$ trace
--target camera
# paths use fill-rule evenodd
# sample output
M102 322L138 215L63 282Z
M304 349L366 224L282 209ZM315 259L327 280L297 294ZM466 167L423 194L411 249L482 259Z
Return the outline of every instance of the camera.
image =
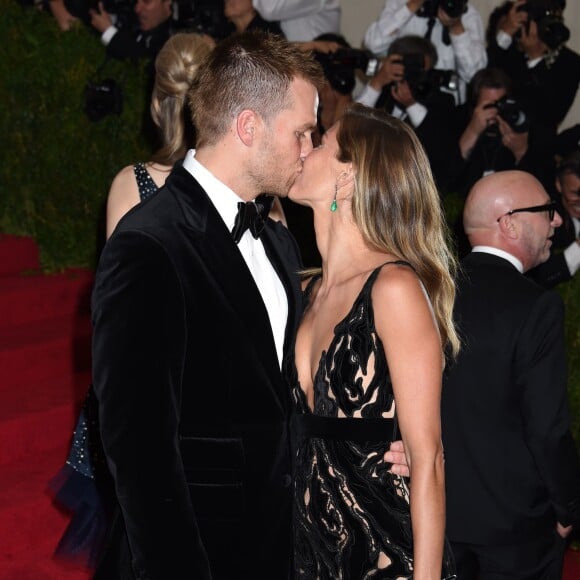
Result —
M321 65L326 79L335 90L342 94L349 94L354 89L355 83L355 70L360 70L368 77L372 76L377 72L379 65L379 60L373 56L370 52L358 49L346 48L341 48L332 53L315 52L314 57Z
M529 120L525 112L516 100L510 97L505 96L495 102L487 104L484 108L496 108L500 117L506 122L515 133L524 133L529 131ZM491 124L486 131L486 135L492 137L499 136L499 130L496 124Z
M468 0L425 0L425 1L421 8L417 13L417 16L429 18L433 18L437 17L438 9L440 8L451 18L458 18L467 11L467 6Z
M84 91L85 112L88 118L93 122L97 122L109 115L117 115L121 114L123 107L123 95L122 90L118 83L112 79L107 79L100 82L88 82Z
M544 0L529 0L517 8L517 11L523 11L528 13L528 28L530 20L536 22L539 37L551 50L555 50L569 40L570 36L570 31L564 24L562 16L558 6Z
M425 56L422 54L404 54L400 62L404 67L403 77L408 83L414 97L418 100L424 99L434 91L443 88L452 91L458 90L458 78L457 73L453 70L447 70L435 69L425 70Z
M363 50L350 48L341 48L332 53L324 53L316 52L315 57L323 67L339 69L344 69L349 71L360 70L368 77L372 76L377 72L379 63L378 59L374 57L371 53Z
M176 0L176 7L178 27L183 30L190 32L195 32L201 34L206 34L217 40L223 39L228 34L228 23L224 15L224 5L223 1L209 0Z

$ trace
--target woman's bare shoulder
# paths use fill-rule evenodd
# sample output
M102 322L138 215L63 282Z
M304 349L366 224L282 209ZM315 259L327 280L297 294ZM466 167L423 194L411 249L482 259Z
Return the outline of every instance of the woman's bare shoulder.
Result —
M400 314L419 305L425 306L429 302L423 284L412 267L404 264L386 264L381 270L372 288L372 294L373 306L375 311L395 313Z

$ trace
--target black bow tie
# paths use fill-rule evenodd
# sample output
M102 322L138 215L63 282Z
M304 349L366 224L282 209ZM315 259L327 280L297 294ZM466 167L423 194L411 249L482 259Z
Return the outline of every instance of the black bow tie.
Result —
M266 219L274 198L267 196L261 196L254 201L238 203L238 213L236 216L234 226L232 230L232 235L236 245L240 240L248 228L255 239L259 238L264 228Z

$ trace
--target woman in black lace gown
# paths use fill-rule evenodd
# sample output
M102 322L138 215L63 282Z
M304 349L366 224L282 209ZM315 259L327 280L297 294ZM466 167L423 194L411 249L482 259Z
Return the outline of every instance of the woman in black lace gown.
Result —
M317 241L323 261L322 272L312 275L305 288L305 312L295 343L295 359L286 361L286 369L296 400L297 463L295 495L295 573L298 578L337 579L389 578L451 578L454 569L444 542L444 479L439 410L444 351L457 352L458 342L451 316L454 294L451 271L455 263L446 245L445 226L427 158L413 133L405 124L381 112L355 104L323 138L322 144L305 159L303 171L290 191L290 199L313 208ZM402 437L411 472L410 480L392 474L383 457L391 441Z

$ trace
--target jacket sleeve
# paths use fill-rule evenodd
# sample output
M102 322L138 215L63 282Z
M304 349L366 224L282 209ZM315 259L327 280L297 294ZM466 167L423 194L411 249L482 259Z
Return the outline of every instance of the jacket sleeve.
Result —
M547 288L551 288L562 282L568 281L572 278L563 253L553 253L547 261L535 267L526 274L538 283Z
M324 5L324 0L253 0L253 7L265 20L274 21L301 18L320 12Z
M566 348L564 333L564 308L560 296L553 292L545 292L540 296L526 322L517 354L516 369L518 386L522 389L522 415L524 419L527 443L546 487L557 518L563 524L580 524L580 462L571 432L567 393Z
M106 47L107 55L122 60L128 58L142 58L151 55L151 51L145 42L140 42L132 31L122 28L117 31L117 32Z
M367 48L372 52L376 54L381 54L386 53L393 41L397 39L400 34L400 29L415 15L408 8L406 4L406 0L386 0L385 5L378 19L370 25L365 34L364 43Z
M186 481L178 443L178 425L180 416L181 378L185 352L185 306L178 277L169 257L156 241L140 233L122 232L114 235L104 249L97 273L93 297L93 383L99 406L100 426L103 446L113 478L130 546L135 576L140 579L160 579L187 577L205 579L211 578L207 556L201 541Z

